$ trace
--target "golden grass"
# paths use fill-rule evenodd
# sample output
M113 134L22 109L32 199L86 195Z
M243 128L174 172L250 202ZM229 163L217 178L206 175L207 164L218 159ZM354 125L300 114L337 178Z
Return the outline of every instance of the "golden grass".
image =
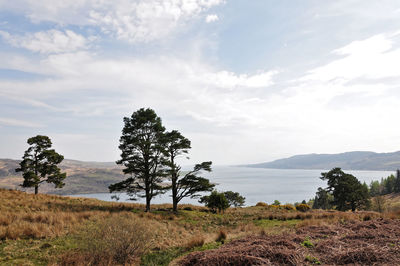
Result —
M185 246L187 250L190 250L196 247L200 247L204 245L205 241L205 237L202 235L196 235L190 239L186 244Z
M354 220L368 220L382 217L394 219L400 217L400 212L380 213L363 211L354 213L346 212L315 210L304 212L297 211L290 205L279 207L264 206L228 209L222 214L211 213L204 207L189 205L179 205L179 214L173 214L171 204L152 205L152 213L144 212L145 208L144 204L105 202L93 199L66 197L40 194L36 195L18 191L0 189L0 244L19 239L47 240L61 237L78 235L87 229L87 226L99 224L103 221L120 217L130 220L136 220L150 228L154 235L153 249L162 250L174 247L182 247L188 250L217 241L228 241L249 235L264 234L279 234L287 232L293 232L298 228L310 226L328 226L332 224L343 223ZM62 260L67 266L68 262L78 261L82 253L70 253Z

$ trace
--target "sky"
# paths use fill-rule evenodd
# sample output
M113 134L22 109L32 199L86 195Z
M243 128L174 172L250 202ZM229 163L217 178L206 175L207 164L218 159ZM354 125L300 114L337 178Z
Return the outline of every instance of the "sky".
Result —
M335 153L358 150L388 152L400 150L400 15L400 0L342 0L332 1L304 0L42 0L0 0L0 158L21 158L28 146L25 140L39 134L50 136L55 149L67 158L88 161L114 161L119 159L118 145L124 118L142 107L155 109L167 130L177 129L193 143L187 164L210 160L217 165L242 164L264 162L298 154L315 153Z

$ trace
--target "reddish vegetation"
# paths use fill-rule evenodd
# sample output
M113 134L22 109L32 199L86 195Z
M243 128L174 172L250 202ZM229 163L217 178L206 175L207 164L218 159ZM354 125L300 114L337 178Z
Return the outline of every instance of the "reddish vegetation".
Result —
M191 253L180 261L180 265L306 265L317 264L340 265L352 264L365 265L400 265L400 220L378 219L367 221L350 221L344 224L320 227L314 226L299 229L296 233L274 236L268 235L255 236L233 241L215 250Z

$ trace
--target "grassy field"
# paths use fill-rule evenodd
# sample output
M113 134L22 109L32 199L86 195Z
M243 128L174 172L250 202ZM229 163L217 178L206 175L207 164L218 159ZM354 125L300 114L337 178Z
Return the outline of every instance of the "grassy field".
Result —
M43 194L35 195L13 190L0 189L0 265L85 265L92 264L105 265L122 264L126 262L139 265L167 265L183 255L196 251L216 248L230 241L252 235L278 235L294 233L301 228L312 226L326 226L340 224L350 221L360 221L376 219L381 217L398 218L396 213L381 214L374 212L343 213L332 211L315 211L301 212L281 207L266 206L229 209L224 214L215 214L202 207L187 205L180 206L179 214L172 214L170 205L154 205L152 213L145 213L143 204L105 202L93 199L63 197ZM130 252L122 255L121 250Z

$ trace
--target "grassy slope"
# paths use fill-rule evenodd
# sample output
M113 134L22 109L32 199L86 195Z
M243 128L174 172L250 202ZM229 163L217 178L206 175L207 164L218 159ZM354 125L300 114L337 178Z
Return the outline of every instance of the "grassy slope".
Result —
M76 237L88 224L94 224L111 217L123 216L141 221L154 232L156 240L152 247L142 258L142 265L166 265L175 258L192 251L213 248L221 245L216 240L221 231L228 236L226 241L254 234L280 234L284 232L294 232L297 228L310 225L332 224L349 220L362 220L366 217L379 217L377 213L346 213L315 211L304 213L269 207L252 207L237 209L229 209L223 214L215 214L208 212L204 208L186 205L181 207L187 210L181 209L179 215L174 215L167 209L172 206L167 204L154 206L152 213L144 213L144 206L139 204L105 202L93 199L63 197L48 195L34 195L21 192L4 190L0 189L0 265L11 265L15 264L32 265L40 265L59 262L61 257L71 251L79 249L81 244ZM205 245L197 245L198 240L204 241Z
M72 160L64 160L60 166L63 171L67 172L67 177L68 181L63 189L55 189L51 184L43 184L40 189L40 192L63 195L108 192L108 187L109 185L124 179L121 169L114 163L83 162ZM19 161L8 159L0 159L0 188L14 189L18 189L20 184L22 183L22 176L14 171L18 166Z

